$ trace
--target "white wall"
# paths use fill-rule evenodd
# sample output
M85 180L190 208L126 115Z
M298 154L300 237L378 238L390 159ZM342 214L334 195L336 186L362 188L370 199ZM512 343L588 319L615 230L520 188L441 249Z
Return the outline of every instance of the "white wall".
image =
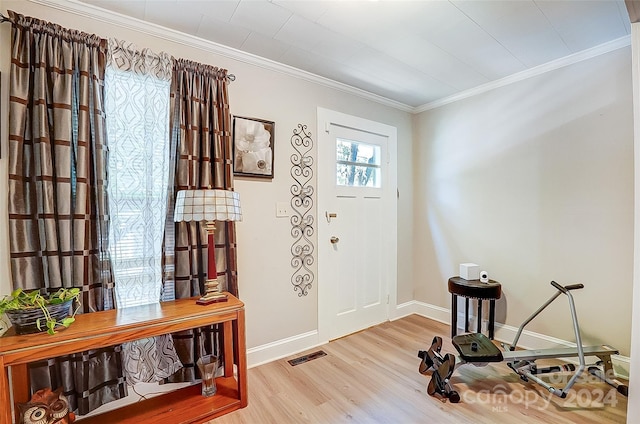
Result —
M631 361L632 365L630 371L630 382L627 417L636 417L640 415L640 390L637 386L640 381L640 337L638 330L640 321L640 201L640 122L638 118L640 110L640 23L633 23L632 28L632 62L633 84L634 131L635 187L635 212L634 221L635 225L634 236L634 278L632 322ZM633 422L629 418L627 422Z
M563 284L582 282L586 289L574 293L583 336L587 343L607 343L619 348L622 355L629 356L633 259L633 130L631 72L631 48L625 47L603 55L422 113L414 118L415 156L414 266L416 300L449 309L448 277L458 274L458 263L475 261L503 286L503 298L498 304L497 321L516 327L552 295L551 279ZM568 341L574 340L567 301L561 298L529 325L529 330Z
M291 135L299 123L306 125L317 141L316 111L319 106L395 126L398 130L399 162L410 164L412 136L411 117L409 113L339 90L214 53L200 41L194 39L194 45L177 43L170 37L161 37L107 23L97 19L26 1L0 1L0 11L10 10L102 36L119 38L156 51L165 51L172 55L228 69L237 79L230 85L230 102L232 115L254 117L275 121L275 178L271 181L236 179L235 188L241 194L244 216L243 222L237 224L239 281L240 298L246 303L248 348L255 348L317 330L317 285L323 283L316 280L307 297L298 297L290 281L292 273L290 248L292 243L289 219L275 217L275 201L288 202L291 197L290 190L293 180L290 176ZM405 164L399 174L400 199L398 209L399 233L406 239L399 245L398 302L411 301L413 286L411 272L411 166ZM8 216L0 213L0 295L10 291L9 259L7 235ZM7 211L6 104L2 104L2 138L3 156L0 160L0 210ZM0 61L4 91L8 86L10 24L0 25ZM92 10L84 6L78 6L85 10Z

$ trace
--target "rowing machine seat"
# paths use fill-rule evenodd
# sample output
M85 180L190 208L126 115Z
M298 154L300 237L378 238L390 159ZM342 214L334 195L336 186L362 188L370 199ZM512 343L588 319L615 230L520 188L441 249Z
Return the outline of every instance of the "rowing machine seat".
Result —
M463 360L468 363L478 363L499 362L503 361L503 357L502 353L492 342L488 337L481 333L472 333L468 334L464 334L453 337L452 342Z

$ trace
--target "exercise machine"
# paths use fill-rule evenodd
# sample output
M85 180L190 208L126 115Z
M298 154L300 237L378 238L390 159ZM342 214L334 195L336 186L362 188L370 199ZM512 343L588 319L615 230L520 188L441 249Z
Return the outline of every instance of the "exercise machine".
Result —
M509 346L502 345L506 350L502 351L487 337L481 333L470 333L458 335L452 338L452 342L459 354L459 365L470 364L477 366L485 366L489 363L504 362L524 381L533 381L554 395L564 398L585 369L591 374L615 388L624 396L628 396L628 387L615 379L610 355L619 354L618 350L608 345L590 346L583 346L573 298L571 291L584 288L583 283L563 286L551 280L551 284L556 290L553 296L520 325L514 340ZM576 342L576 347L529 350L516 350L519 339L525 327L557 298L563 294L567 296L572 319ZM422 374L433 373L427 389L429 395L439 394L454 403L459 402L460 396L453 388L450 382L456 363L455 355L441 353L442 341L441 337L434 337L430 348L426 351L419 351L418 356L421 360L418 371ZM563 388L557 388L543 380L537 375L548 373L564 372L572 371L573 373ZM538 367L535 361L545 359L574 358L578 357L578 367L570 363L546 367ZM584 359L588 356L600 359L595 364L587 366Z

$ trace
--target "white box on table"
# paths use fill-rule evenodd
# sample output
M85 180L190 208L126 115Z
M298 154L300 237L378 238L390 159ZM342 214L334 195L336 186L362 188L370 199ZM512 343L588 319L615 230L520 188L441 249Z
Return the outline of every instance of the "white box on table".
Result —
M468 280L475 280L479 279L479 265L472 263L462 263L459 267L459 273L461 278Z

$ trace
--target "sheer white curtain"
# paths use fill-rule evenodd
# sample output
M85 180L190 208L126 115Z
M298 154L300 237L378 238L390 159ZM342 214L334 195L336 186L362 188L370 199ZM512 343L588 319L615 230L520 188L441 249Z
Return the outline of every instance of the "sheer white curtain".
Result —
M110 39L105 77L105 96L106 130L109 149L108 166L108 195L110 222L110 251L114 273L117 308L159 303L162 284L162 247L167 207L167 192L170 164L169 104L172 67L171 57L166 54L156 54L146 50L139 51L130 43ZM182 367L176 353L170 335L123 344L125 374L129 383L157 381L169 376Z
M131 48L110 40L109 56L105 79L105 102L108 144L109 148L108 187L110 218L110 247L116 282L116 302L118 307L134 306L158 302L162 283L161 253L165 218L166 214L169 159L169 111L171 60L148 52L135 53Z

